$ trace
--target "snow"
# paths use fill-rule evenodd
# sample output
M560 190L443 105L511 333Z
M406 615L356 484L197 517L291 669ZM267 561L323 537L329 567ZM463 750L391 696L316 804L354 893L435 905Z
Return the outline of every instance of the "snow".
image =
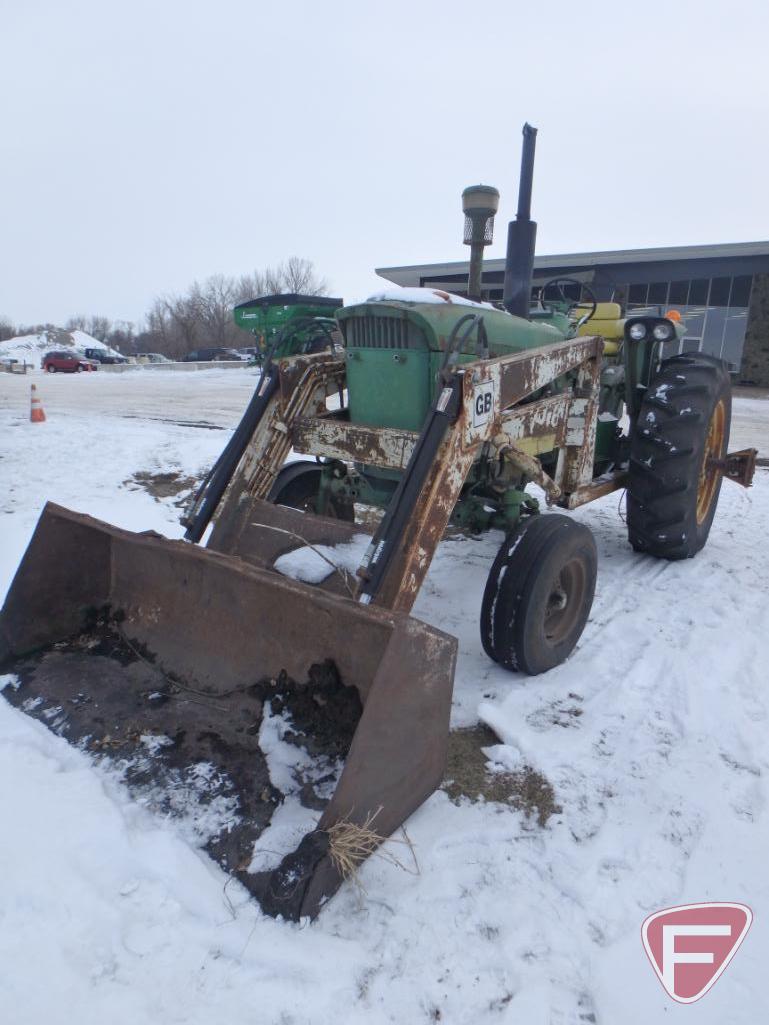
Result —
M449 304L489 309L496 309L492 304L485 302L478 302L437 289L413 287L390 286L367 297L366 302L396 302L424 303L442 305Z
M274 815L268 827L257 840L250 867L254 871L263 871L277 868L284 854L295 849L302 838L317 825L320 813L307 808L299 801L300 785L296 774L301 772L304 778L318 780L332 773L334 779L328 784L316 784L314 788L318 797L330 799L342 768L341 764L315 763L303 749L285 740L286 731L291 728L287 713L274 714L268 701L260 730L259 744L266 757L271 783L287 796Z
M0 359L16 359L20 362L26 362L38 366L43 355L49 351L57 349L65 350L71 347L75 350L81 352L86 348L94 348L115 355L119 353L99 340L80 330L70 332L56 331L44 331L38 334L19 336L0 342Z
M593 611L578 648L566 664L537 679L505 673L485 658L477 635L480 598L501 534L451 538L442 543L413 612L460 639L452 723L489 722L501 740L485 752L499 770L531 765L551 780L560 809L543 828L508 805L451 801L439 791L406 823L420 871L413 875L382 858L371 858L361 870L362 893L346 884L314 923L295 926L265 918L243 889L201 852L191 826L129 798L118 777L0 698L0 953L4 1016L15 1024L252 1023L519 1022L528 1025L638 1025L696 1017L701 1025L763 1021L769 1011L762 970L768 956L769 884L766 871L769 759L767 748L769 628L769 472L760 468L750 492L725 483L709 544L695 560L667 564L633 554L626 541L619 494L611 495L573 513L593 530L599 550L599 583ZM40 386L48 422L28 422L29 380L0 374L0 595L10 581L46 497L126 527L180 537L177 506L128 483L136 471L200 474L220 452L257 378L209 371L189 375L62 375ZM643 953L639 927L649 913L669 905L710 900L741 900L753 909L756 923L726 972L693 1012L667 999ZM283 719L270 713L262 724L270 771L288 781L301 751L282 739ZM306 809L287 800L258 847L263 862L305 823ZM735 399L739 446L767 437L769 402ZM202 419L225 430L184 426Z
M227 431L186 427L161 419L163 410L156 397L169 393L142 376L129 388L114 385L125 378L106 374L46 375L39 371L31 375L48 418L44 424L29 423L29 376L0 375L0 433L4 441L0 451L0 476L5 484L0 494L0 595L5 591L47 499L112 522L127 529L142 530L151 527L171 537L182 537L184 531L178 521L179 510L170 503L160 503L130 480L135 471L160 472L175 471L183 475L199 476L217 457L230 435ZM137 419L138 411L151 406L157 419ZM115 395L133 394L130 400L115 399ZM184 389L176 382L178 392L189 391L189 383ZM101 383L94 388L88 386L98 378Z
M335 566L345 574L354 574L360 565L371 538L365 533L354 536L349 542L331 547L323 545L303 546L279 557L273 565L276 570L286 576L309 583L317 584L323 581L333 572Z

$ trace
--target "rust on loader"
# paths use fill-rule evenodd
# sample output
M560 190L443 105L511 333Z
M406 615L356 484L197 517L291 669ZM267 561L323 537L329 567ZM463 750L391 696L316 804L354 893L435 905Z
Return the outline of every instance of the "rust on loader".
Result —
M49 503L43 512L0 614L0 663L6 672L16 671L29 653L46 651L56 660L56 646L81 632L94 609L110 607L130 645L150 656L166 676L182 681L187 692L213 699L229 695L228 719L237 724L244 701L253 719L254 703L247 693L248 684L284 672L298 681L307 677L308 659L333 662L343 683L356 689L363 709L339 781L314 831L273 871L261 877L238 873L268 911L292 919L315 915L342 880L328 852L328 829L343 821L362 826L374 816L378 834L386 838L437 788L444 770L457 642L454 638L404 615L360 605L344 597L324 593L230 556L149 534L135 534ZM141 729L140 710L126 696L123 721ZM120 723L104 723L105 735L114 736ZM99 704L97 683L86 697ZM34 675L24 694L36 695Z

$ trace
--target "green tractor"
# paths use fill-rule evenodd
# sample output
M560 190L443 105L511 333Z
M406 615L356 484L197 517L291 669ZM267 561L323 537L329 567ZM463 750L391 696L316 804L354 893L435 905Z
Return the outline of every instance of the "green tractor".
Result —
M482 645L490 657L507 668L537 674L559 664L571 653L588 619L598 568L595 545L588 528L561 514L541 516L541 501L527 487L538 484L547 505L568 509L626 487L629 541L637 551L665 559L691 558L706 544L723 476L750 484L753 452L726 455L730 415L730 380L725 363L698 352L661 358L663 347L684 337L680 315L623 317L618 303L598 302L589 287L564 277L546 283L531 304L535 224L529 218L536 130L526 125L517 214L509 229L503 305L474 302L438 290L394 288L334 314L345 345L341 354L330 347L312 363L296 356L265 370L255 401L225 462L201 490L186 517L188 539L199 540L214 511L219 509L210 544L221 551L244 551L243 519L257 498L353 525L357 506L385 510L358 575L357 600L409 611L440 538L448 524L472 533L497 527L507 535L489 574L480 616ZM282 464L290 448L315 460Z
M243 784L241 809L261 831L282 799L271 787L248 789L260 757L259 734L275 686L315 701L326 730L337 712L322 694L332 670L345 693L354 692L357 723L334 787L326 785L317 822L273 869L252 872L235 847L223 860L268 911L292 919L317 915L350 870L398 827L440 784L445 770L457 639L409 615L437 547L449 525L470 532L498 528L505 537L490 569L480 612L481 643L491 659L507 669L539 674L566 660L580 637L592 605L597 569L596 547L589 529L562 512L626 487L630 544L642 553L667 559L693 557L707 541L723 476L750 484L756 450L727 455L731 383L724 363L696 352L661 358L662 347L684 333L676 316L629 316L583 289L578 301L569 298L569 281L550 281L531 305L535 226L529 217L535 132L526 125L517 219L510 223L503 307L468 301L438 290L402 290L330 313L335 300L278 295L239 306L235 317L264 337L265 358L259 383L240 424L183 516L189 543L128 531L47 503L0 613L0 672L19 676L12 699L74 740L83 736L98 751L127 751L138 736L160 732L174 737L173 757L184 760L187 739L203 745L220 770ZM334 570L313 586L275 572L276 561L295 548L350 542L362 534L367 549L354 578Z

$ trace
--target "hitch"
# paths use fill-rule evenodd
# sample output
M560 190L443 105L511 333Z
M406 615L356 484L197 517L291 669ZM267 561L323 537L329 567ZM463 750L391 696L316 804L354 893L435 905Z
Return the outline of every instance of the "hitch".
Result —
M708 469L721 471L724 477L737 483L747 488L752 485L758 451L754 448L750 448L727 454L723 459L708 459Z

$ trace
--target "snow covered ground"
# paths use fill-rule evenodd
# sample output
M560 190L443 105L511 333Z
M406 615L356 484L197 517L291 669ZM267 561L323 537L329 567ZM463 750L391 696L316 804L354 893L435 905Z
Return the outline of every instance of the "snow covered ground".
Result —
M768 810L769 640L769 472L761 468L749 493L726 483L708 547L692 562L668 564L634 555L627 545L616 494L575 513L594 530L600 554L598 590L590 621L572 659L542 678L505 674L483 656L478 635L479 599L500 534L443 542L414 613L457 635L460 643L453 721L456 726L486 721L502 740L488 754L506 769L530 764L552 783L560 809L543 828L506 804L453 802L438 791L407 824L420 867L417 876L375 857L362 868L363 897L346 885L313 925L291 926L271 920L174 826L130 801L120 785L43 726L0 701L0 1023L204 1023L511 1022L529 1025L636 1025L679 1020L738 1025L767 1019L769 1004L761 967L769 956ZM225 445L229 431L189 426L197 420L229 429L250 395L252 371L155 376L150 373L33 378L40 386L48 420L43 426L28 423L29 379L0 375L0 596L4 593L46 498L128 527L181 536L173 498L157 499L133 480L136 472L199 474ZM642 920L663 906L710 900L740 900L754 909L754 927L721 980L692 1010L669 1001L651 970L639 939ZM769 430L769 401L738 398L735 446L763 444Z

